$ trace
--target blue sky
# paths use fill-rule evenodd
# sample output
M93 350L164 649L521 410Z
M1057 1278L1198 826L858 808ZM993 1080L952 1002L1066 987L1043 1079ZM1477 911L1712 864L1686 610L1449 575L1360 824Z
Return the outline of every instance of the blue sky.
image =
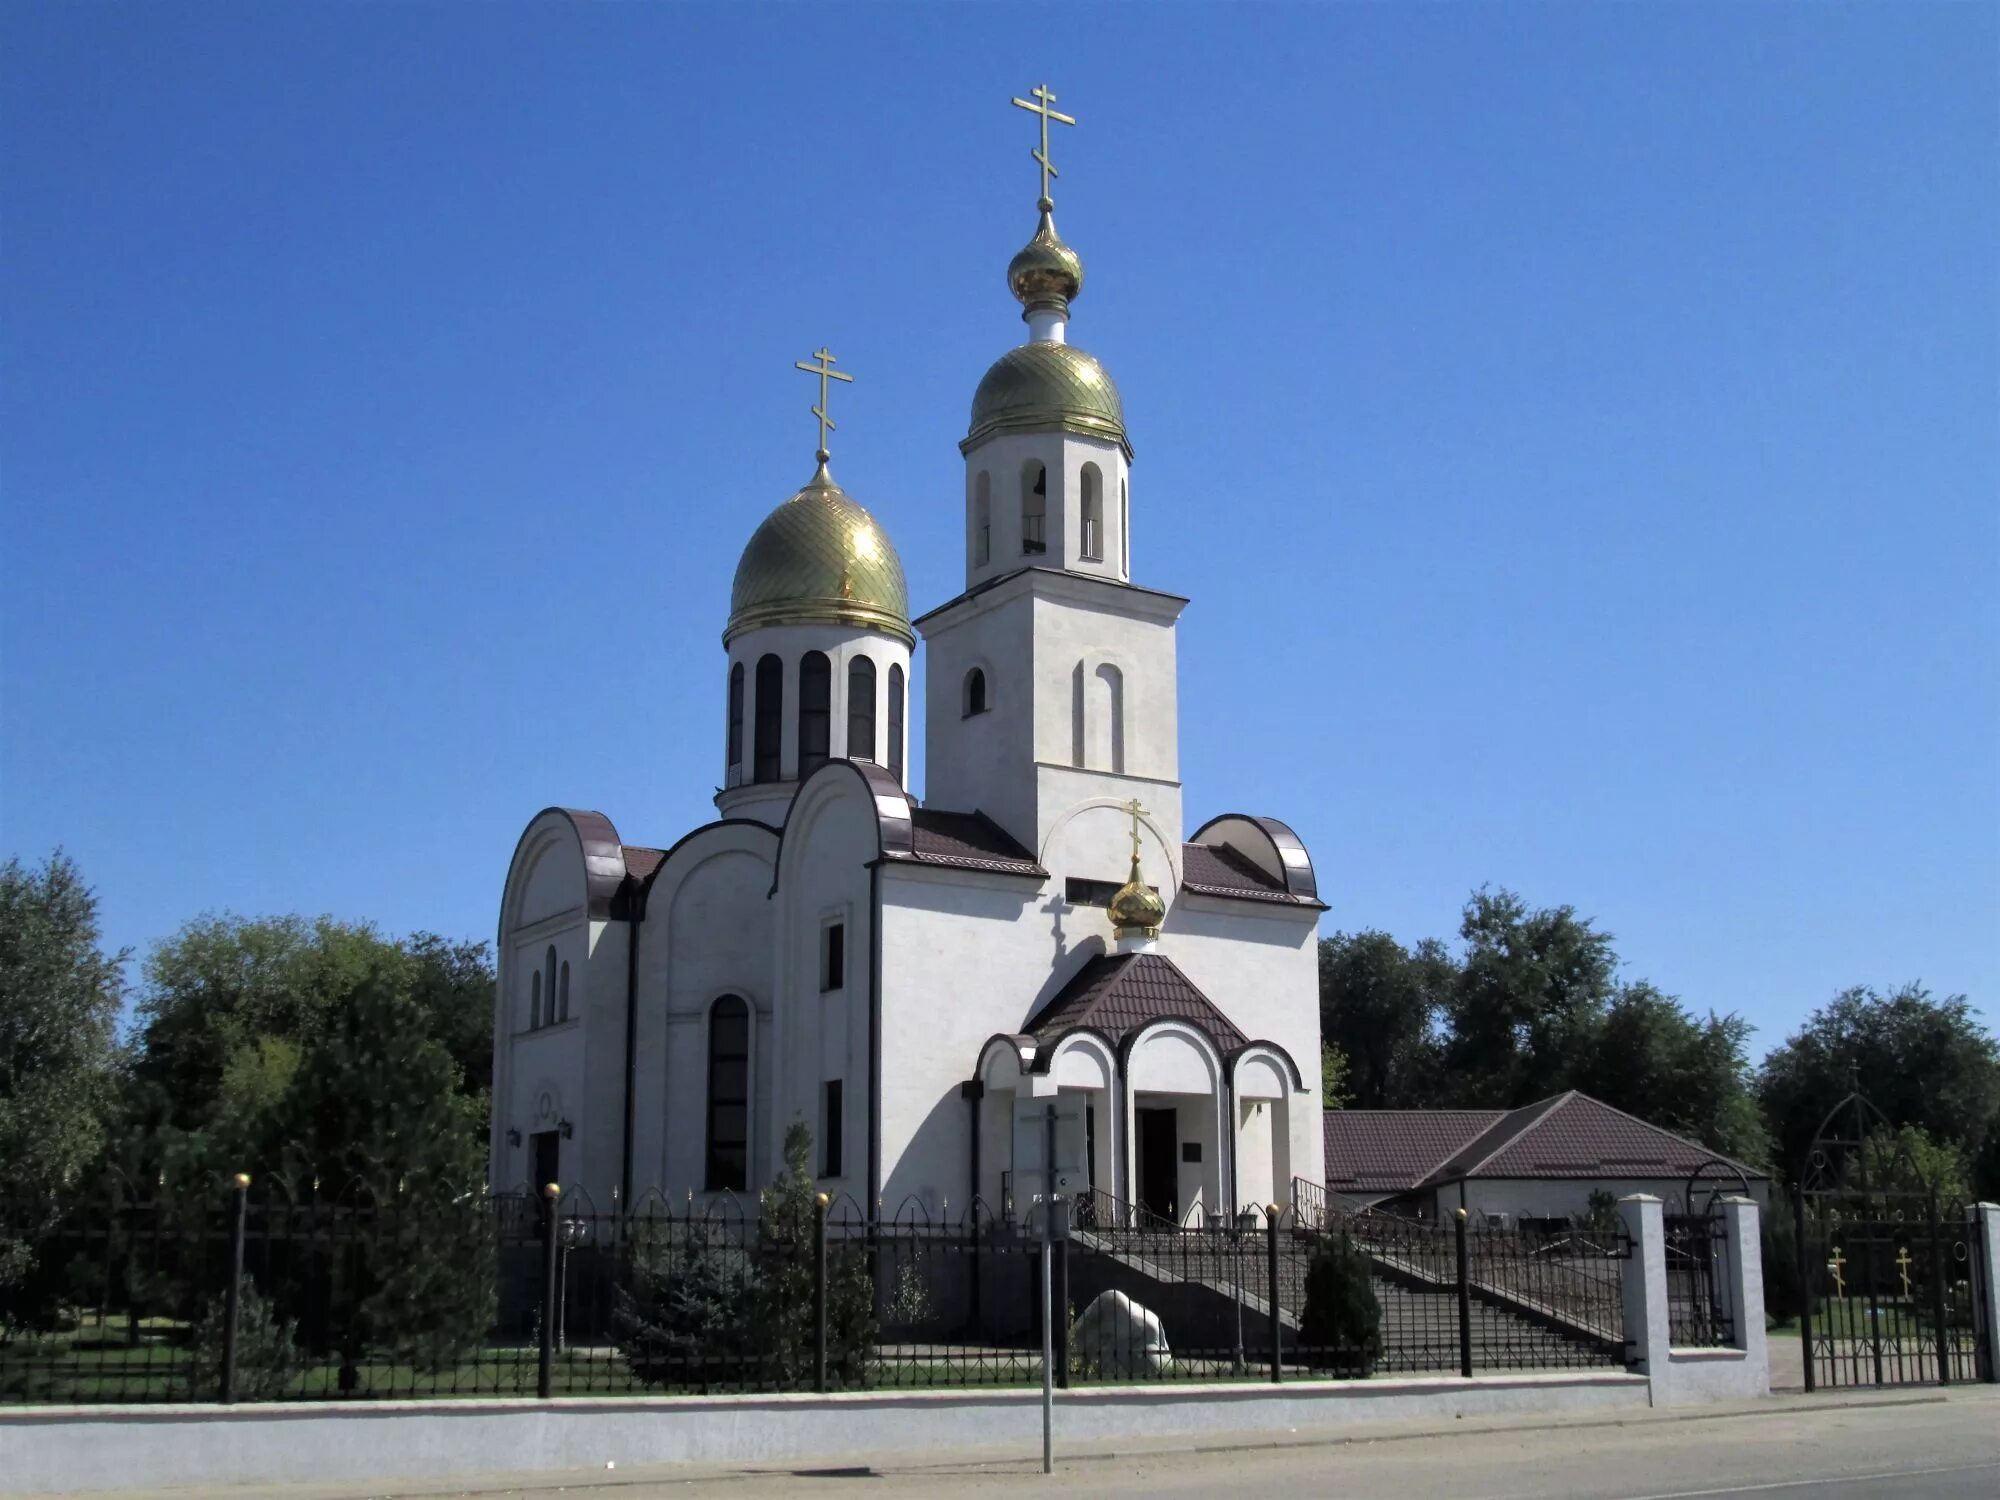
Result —
M722 751L722 626L734 559L756 523L811 472L811 382L790 365L824 342L859 379L838 393L835 472L897 541L920 609L960 586L960 436L978 375L1023 333L1002 270L1033 229L1032 121L1005 101L1046 77L1083 124L1059 139L1058 223L1089 269L1071 333L1119 378L1137 453L1132 494L1136 580L1182 593L1182 760L1189 812L1269 811L1302 831L1339 927L1449 935L1468 891L1486 881L1582 909L1615 934L1629 975L1755 1022L1766 1046L1841 985L1920 979L1991 1007L2000 988L2000 107L1996 11L1978 4L708 8L656 5L8 4L0 12L1 853L68 848L100 890L110 940L142 948L201 910L308 911L490 938L505 863L525 819L550 802L604 809L630 843L664 843L708 816Z

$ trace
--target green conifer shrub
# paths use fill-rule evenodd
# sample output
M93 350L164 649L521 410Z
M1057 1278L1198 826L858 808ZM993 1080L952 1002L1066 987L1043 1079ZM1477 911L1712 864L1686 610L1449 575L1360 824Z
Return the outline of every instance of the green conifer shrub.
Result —
M1299 1346L1302 1357L1314 1367L1327 1370L1338 1377L1365 1377L1371 1372L1381 1350L1381 1309L1371 1281L1369 1260L1344 1233L1321 1237L1307 1266Z

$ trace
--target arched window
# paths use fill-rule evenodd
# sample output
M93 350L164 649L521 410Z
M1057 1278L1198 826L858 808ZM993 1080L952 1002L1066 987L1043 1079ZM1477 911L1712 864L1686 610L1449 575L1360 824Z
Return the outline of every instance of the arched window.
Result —
M781 659L776 654L767 654L759 660L756 671L754 714L754 780L758 782L774 782L781 779L781 747L784 669Z
M707 1139L705 1185L711 1191L747 1191L749 1106L750 1014L747 1003L736 995L724 995L710 1010L707 1091Z
M1096 668L1093 685L1092 741L1094 767L1120 773L1125 770L1123 676L1118 667L1105 662Z
M987 687L985 675L981 669L974 667L964 678L962 701L962 716L967 717L986 712L988 708Z
M1025 556L1046 553L1046 507L1047 503L1046 470L1043 465L1031 462L1024 471L1021 514L1022 518L1022 551Z
M1129 508L1128 481L1121 478L1120 514L1121 574L1129 579L1130 573L1129 524Z
M831 664L825 652L807 652L801 660L799 674L799 694L797 776L802 780L827 762L830 756Z
M727 763L729 771L728 783L733 786L740 783L744 746L745 696L745 667L740 662L733 665L729 674Z
M850 662L848 688L848 710L847 754L851 758L875 760L877 755L876 742L877 703L876 698L877 676L874 661L867 656L857 656Z
M538 969L533 974L531 990L530 1030L539 1029L542 1024L542 972Z
M566 960L560 964L558 991L558 1020L567 1021L570 1017L570 966Z
M886 720L887 760L888 769L899 784L903 781L904 767L904 714L905 674L901 664L892 664L889 673L889 685Z
M1082 468L1081 497L1081 559L1087 561L1101 561L1103 557L1103 507L1100 472L1094 464L1087 464Z
M557 1010L557 956L555 946L552 944L547 947L544 967L543 971L546 975L546 1002L543 1008L544 1024L553 1026L558 1019Z
M973 562L975 567L987 565L991 557L991 523L990 476L983 471L976 477L973 513Z

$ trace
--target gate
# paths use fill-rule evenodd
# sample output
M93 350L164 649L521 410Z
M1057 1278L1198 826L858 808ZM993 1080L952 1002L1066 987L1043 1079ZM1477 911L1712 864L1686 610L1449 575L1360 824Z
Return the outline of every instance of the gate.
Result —
M1982 1302L1993 1290L1980 1285L1975 1225L1960 1202L1942 1200L1918 1169L1900 1134L1873 1104L1856 1092L1846 1096L1820 1124L1794 1192L1805 1388L1954 1383L1989 1378L1990 1352L1983 1348Z

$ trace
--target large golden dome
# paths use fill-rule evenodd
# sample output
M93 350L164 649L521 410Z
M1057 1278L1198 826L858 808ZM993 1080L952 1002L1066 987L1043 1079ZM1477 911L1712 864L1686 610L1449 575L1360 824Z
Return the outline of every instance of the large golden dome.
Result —
M1009 431L1058 429L1117 442L1131 458L1131 446L1124 427L1121 398L1109 374L1093 356L1068 343L1037 341L1012 348L991 366L974 393L969 433L960 446L963 451L992 434Z
M725 643L744 630L773 624L835 623L879 630L913 645L904 572L897 553L873 517L833 482L823 462L810 483L774 510L756 530L742 554L734 579Z

